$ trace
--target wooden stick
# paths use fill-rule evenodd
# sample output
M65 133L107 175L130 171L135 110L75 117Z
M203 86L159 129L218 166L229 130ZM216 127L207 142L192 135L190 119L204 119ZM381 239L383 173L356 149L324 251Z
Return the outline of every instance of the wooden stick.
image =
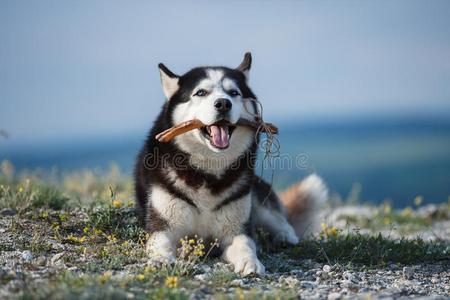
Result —
M205 126L201 121L197 119L193 119L193 120L186 121L180 124L170 128L156 135L156 139L161 142L168 142L177 136L192 130L200 128Z
M156 139L161 142L167 142L171 141L175 137L185 133L192 130L201 128L207 126L197 119L186 121L178 125L172 127L156 135ZM248 126L253 128L258 129L262 123L255 121L251 121L247 119L242 119L241 117L235 125L229 124L232 126ZM263 123L266 125L261 127L261 132L266 132L270 134L278 134L278 128L274 125L270 123Z

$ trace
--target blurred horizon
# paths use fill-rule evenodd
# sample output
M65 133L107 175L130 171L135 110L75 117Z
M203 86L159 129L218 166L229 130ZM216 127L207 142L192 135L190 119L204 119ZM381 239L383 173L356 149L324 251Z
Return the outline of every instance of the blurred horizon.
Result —
M279 135L281 160L274 159L274 187L279 190L284 188L312 172L316 172L323 177L330 189L331 193L345 199L355 199L376 204L388 200L396 207L410 206L418 195L424 198L424 204L450 201L450 121L430 119L415 120L409 119L397 120L357 121L324 124L310 123L281 125ZM112 164L118 166L124 176L131 176L134 161L146 135L144 132L140 133L92 138L63 140L49 144L33 145L4 148L2 159L7 159L13 163L18 172L37 170L40 176L64 174L74 171L92 170L101 177ZM292 164L298 156L305 159L301 167L286 167L286 156ZM265 168L262 174L266 180L271 181L272 168ZM261 174L260 164L255 173ZM260 162L263 155L259 155Z
M342 116L331 118L298 120L277 118L273 119L263 118L268 122L276 124L282 133L284 130L290 131L298 129L300 131L310 130L317 131L335 131L339 128L346 130L353 129L358 132L358 126L369 130L369 127L372 134L378 127L388 131L389 128L402 127L407 128L410 130L417 129L419 130L424 128L431 131L436 130L447 130L450 126L450 118L443 112L431 114L427 113L407 114L394 114L374 115L368 113L364 115ZM96 132L87 132L82 135L74 135L68 134L57 138L47 137L32 137L20 140L4 129L0 139L0 144L5 153L21 152L30 153L32 149L44 149L50 146L61 146L65 144L71 144L94 143L99 140L115 140L124 138L139 139L144 141L154 123L155 119L150 119L145 127L135 129L119 130L115 132L102 133Z

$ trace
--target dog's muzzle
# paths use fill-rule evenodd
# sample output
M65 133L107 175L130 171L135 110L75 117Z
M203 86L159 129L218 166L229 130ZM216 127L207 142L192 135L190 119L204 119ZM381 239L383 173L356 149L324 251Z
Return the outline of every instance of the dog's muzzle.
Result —
M220 98L216 100L215 99L214 106L218 112L223 113L225 113L231 110L232 106L232 102L228 99L224 98Z

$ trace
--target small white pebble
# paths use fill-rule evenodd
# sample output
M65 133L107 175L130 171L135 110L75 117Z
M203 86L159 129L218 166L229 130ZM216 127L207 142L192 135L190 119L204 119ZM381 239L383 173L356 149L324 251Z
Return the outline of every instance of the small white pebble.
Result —
M352 273L348 271L346 271L343 273L343 277L349 281L353 282L354 283L358 283L359 281L359 279Z
M45 266L46 264L46 258L44 256L40 256L36 258L35 263L36 265L41 266Z
M298 283L298 279L292 276L288 276L284 278L284 283L288 285L288 287L292 288L296 286Z
M51 260L50 261L52 265L56 265L58 261L60 261L63 256L65 255L65 252L61 252L56 254L51 258Z
M246 281L243 279L235 279L231 281L230 284L232 286L241 286L241 287L246 285Z
M341 294L337 292L332 292L334 293L330 293L327 298L329 300L337 300L341 298L342 296Z
M207 280L209 276L209 275L205 273L203 274L198 274L194 276L195 279L203 282Z
M326 265L323 266L322 270L327 273L329 273L331 270L331 266L330 266L326 264Z
M359 285L354 282L353 282L349 280L344 280L343 282L342 280L342 285L349 290L353 291L357 291L359 289Z
M33 255L32 255L31 251L27 250L25 251L23 251L22 254L22 259L27 262L29 262L33 259Z
M201 265L200 268L203 272L208 273L212 271L212 268L209 266L205 264L203 265Z
M413 268L409 267L404 267L403 270L403 276L407 279L412 279L414 274L414 272Z

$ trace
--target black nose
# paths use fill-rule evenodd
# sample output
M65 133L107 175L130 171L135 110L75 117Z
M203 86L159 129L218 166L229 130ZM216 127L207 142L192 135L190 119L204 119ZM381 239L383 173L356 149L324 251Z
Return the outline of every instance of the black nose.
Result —
M222 112L229 112L227 111L231 110L232 104L230 100L224 98L220 98L216 100L215 99L214 105L217 110L217 111Z

